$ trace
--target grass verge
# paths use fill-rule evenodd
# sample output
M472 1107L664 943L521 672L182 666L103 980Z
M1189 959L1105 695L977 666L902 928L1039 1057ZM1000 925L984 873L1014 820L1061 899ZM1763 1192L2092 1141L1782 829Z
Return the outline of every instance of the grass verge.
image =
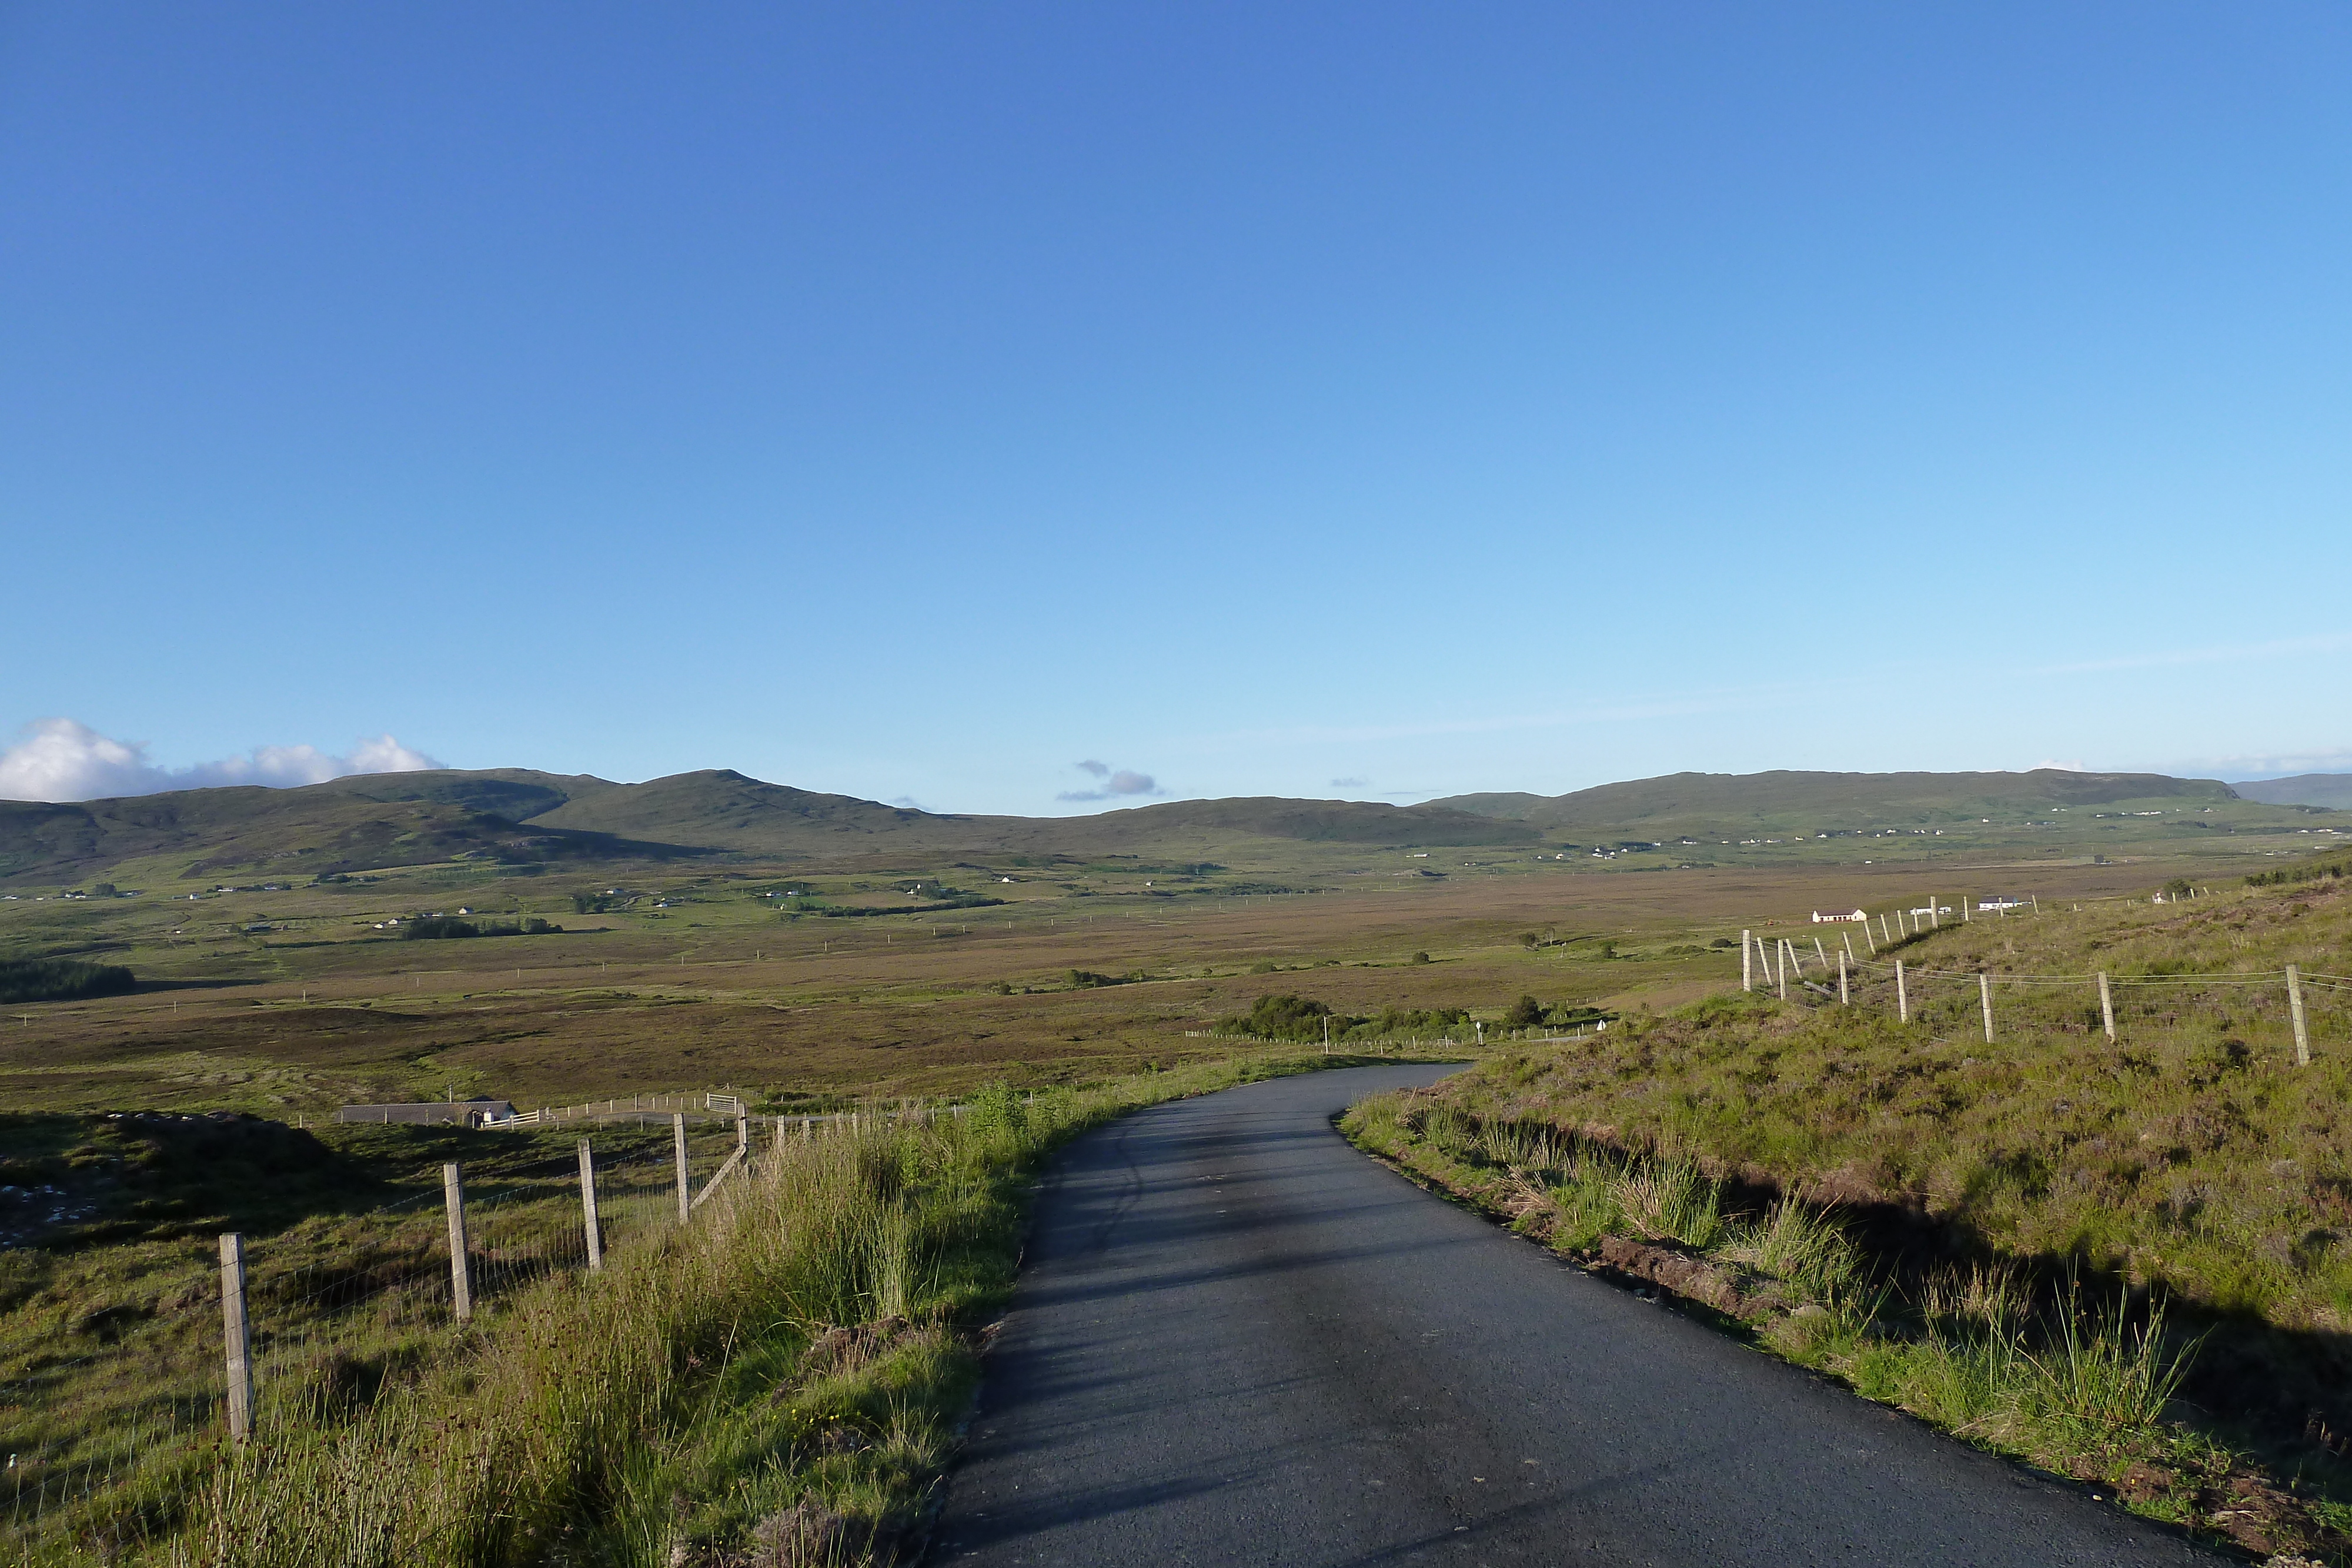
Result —
M151 1563L240 1568L305 1564L672 1568L898 1562L917 1540L973 1385L987 1324L1013 1282L1029 1176L1068 1136L1140 1105L1355 1060L1319 1054L1248 1058L1024 1098L1001 1087L975 1097L963 1114L879 1119L769 1147L683 1226L646 1227L610 1250L602 1272L553 1270L515 1286L492 1313L421 1342L404 1322L394 1362L266 1391L255 1440L238 1448L215 1438L54 1511L14 1542L26 1562ZM345 1342L335 1355L367 1363L372 1345Z
M2207 1539L2281 1562L2352 1560L2336 1476L2296 1475L2284 1483L2209 1430L2179 1396L2205 1337L2176 1325L2160 1297L2085 1284L2078 1274L2050 1281L2014 1261L1928 1264L1878 1251L1836 1210L1713 1176L1687 1152L1626 1145L1532 1116L1484 1116L1462 1107L1466 1086L1460 1082L1371 1097L1350 1108L1340 1127L1361 1148L1594 1269L1681 1298L1756 1344L1995 1452L2092 1485L2096 1496Z

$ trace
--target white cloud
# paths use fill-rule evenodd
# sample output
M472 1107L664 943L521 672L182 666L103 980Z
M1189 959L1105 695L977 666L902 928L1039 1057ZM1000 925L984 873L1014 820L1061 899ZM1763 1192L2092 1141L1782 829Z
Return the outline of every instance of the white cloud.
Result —
M1100 789L1062 792L1056 796L1056 800L1071 802L1100 801L1126 797L1160 795L1163 793L1151 775L1126 768L1114 768L1099 760L1085 760L1073 765L1100 781Z
M293 787L355 774L414 771L442 767L437 760L404 746L388 734L358 741L347 755L337 757L307 746L259 747L247 754L176 769L160 768L147 761L145 743L119 741L68 717L36 719L22 728L17 744L0 753L0 800L68 801L149 794L165 790L235 784Z
M1354 777L1335 778L1329 781L1329 787L1336 789L1361 789L1369 787L1370 782L1368 779Z

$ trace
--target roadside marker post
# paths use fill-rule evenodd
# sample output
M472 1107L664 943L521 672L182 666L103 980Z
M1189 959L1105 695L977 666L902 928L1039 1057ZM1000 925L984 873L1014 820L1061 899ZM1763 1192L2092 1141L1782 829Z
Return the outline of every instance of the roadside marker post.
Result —
M2299 966L2289 962L2285 971L2297 1063L2299 1067L2309 1066L2310 1058L2305 1010L2300 981Z
M2116 1030L2111 988L2108 973L2101 970L2097 975L2097 985L2105 1034L2111 1042L2116 1040Z
M470 1321L473 1312L468 1249L460 1165L455 1162L444 1165L445 1204L450 1252L454 1317L460 1324Z

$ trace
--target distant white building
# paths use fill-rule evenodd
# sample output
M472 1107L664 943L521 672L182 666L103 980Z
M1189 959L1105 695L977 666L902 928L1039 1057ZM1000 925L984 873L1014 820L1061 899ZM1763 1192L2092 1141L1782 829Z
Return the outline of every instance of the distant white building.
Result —
M1976 906L1978 912L2000 913L2028 906L2028 900L2011 895L1994 895L1979 899Z
M1840 922L1866 923L1868 918L1865 912L1858 908L1850 912L1825 912L1817 910L1812 913L1811 918L1813 923L1836 923Z

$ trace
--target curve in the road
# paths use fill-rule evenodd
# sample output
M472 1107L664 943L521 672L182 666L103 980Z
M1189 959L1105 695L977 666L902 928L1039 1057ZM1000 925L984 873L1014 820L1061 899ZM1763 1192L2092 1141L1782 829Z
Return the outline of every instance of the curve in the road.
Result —
M1581 1272L1409 1183L1347 1145L1329 1123L1365 1092L1433 1081L1444 1068L1394 1067L1316 1072L1147 1109L1077 1139L1055 1162L1039 1198L1025 1270L987 1364L980 1406L932 1537L932 1562L959 1564L1392 1564L1927 1565L2208 1564L2220 1561L2160 1531L1979 1453Z

